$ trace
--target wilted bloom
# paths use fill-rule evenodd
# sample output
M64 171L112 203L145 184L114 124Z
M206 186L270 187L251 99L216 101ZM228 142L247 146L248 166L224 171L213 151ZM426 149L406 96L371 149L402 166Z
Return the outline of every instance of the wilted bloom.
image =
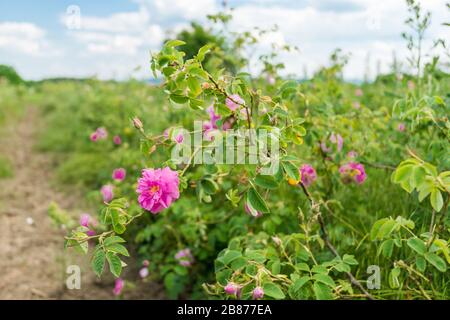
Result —
M259 287L257 287L253 290L252 295L253 299L259 299L263 298L264 294L264 292L263 288L258 286Z
M203 90L206 90L210 88L210 84L207 82L203 82L202 85L201 84Z
M80 216L80 225L85 227L89 227L88 226L91 220L91 216L90 215L85 213Z
M143 124L141 120L137 117L134 117L132 121L133 121L133 124L135 128L140 130L141 129L143 128Z
M327 146L327 144L326 143L322 141L320 144L321 151L322 150L324 153L328 153L332 151L332 148Z
M312 166L308 164L303 164L300 169L301 179L302 183L307 187L311 185L317 178L317 175L315 170Z
M363 90L359 88L358 87L355 91L355 96L360 97L363 95Z
M338 152L340 152L342 150L343 144L343 139L341 135L339 134L335 135L333 132L330 137L330 140L331 142L336 144Z
M408 89L413 90L414 90L416 86L415 85L414 81L410 80L407 82L407 85Z
M214 109L214 105L210 105L207 110L209 114L210 118L210 121L212 128L216 129L218 128L217 123L217 121L221 119L221 116L215 113Z
M349 159L350 158L355 158L359 155L358 154L357 152L352 150L353 151L349 151L347 155Z
M222 130L226 130L224 131L231 129L235 121L234 117L231 117L224 121L222 126Z
M237 295L239 291L240 287L236 284L232 282L229 282L224 288L225 293L229 295Z
M179 264L183 266L187 267L191 266L194 261L194 258L189 248L186 248L179 251L175 254L175 259L178 260Z
M116 180L114 181L119 181L119 182L125 179L126 175L126 170L123 168L118 168L114 170L112 174L112 179Z
M136 190L139 195L138 200L141 207L155 214L158 213L171 205L173 201L179 198L179 180L177 171L173 171L168 167L161 169L142 169L142 177L138 179L138 185Z
M113 290L113 294L116 296L120 295L123 289L124 285L124 280L120 278L117 278L115 281L115 285Z
M108 135L107 130L103 127L99 127L99 129L98 127L96 131L98 135L99 140L100 139L106 139Z
M272 239L277 246L280 246L282 244L282 240L278 237L276 236L272 236Z
M252 217L257 218L262 216L262 213L251 207L246 203L245 202L244 208L247 214L251 215Z
M245 103L245 102L239 95L235 94L234 94L229 97L226 98L225 103L228 108L232 111L234 111L242 105L246 104Z
M119 145L123 142L122 141L120 136L117 135L113 137L113 143L117 145Z
M101 188L101 192L103 197L103 201L107 203L111 201L113 198L113 186L111 185L105 185Z
M358 109L361 107L360 102L356 101L352 103L353 108Z
M343 182L345 183L349 183L353 181L357 183L357 184L361 184L366 180L367 176L365 172L364 166L362 164L353 162L349 162L349 163L342 165L339 169L339 171L342 177Z
M147 267L144 267L139 270L139 274L141 278L145 278L149 275L149 271Z
M398 124L397 130L400 132L404 132L406 128L405 124L403 123L399 123L401 124Z

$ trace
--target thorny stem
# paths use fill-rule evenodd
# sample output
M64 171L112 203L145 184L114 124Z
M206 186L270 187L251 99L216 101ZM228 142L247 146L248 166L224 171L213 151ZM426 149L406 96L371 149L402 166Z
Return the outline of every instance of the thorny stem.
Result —
M316 203L310 194L305 186L301 183L299 184L310 203L311 209L317 216L321 231L321 236L325 243L328 249L332 252L335 257L340 258L340 256L338 252L331 242L330 242L328 234L326 228L325 223L321 214L320 207L320 203ZM346 273L352 284L356 287L370 300L376 300L362 285L353 275L351 272L346 272Z

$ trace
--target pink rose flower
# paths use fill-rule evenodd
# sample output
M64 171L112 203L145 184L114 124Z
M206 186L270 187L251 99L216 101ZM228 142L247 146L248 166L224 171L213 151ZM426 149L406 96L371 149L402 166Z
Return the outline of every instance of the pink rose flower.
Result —
M93 132L92 134L91 132L90 139L92 142L95 142L99 140L99 136L97 132Z
M406 129L406 127L404 123L399 123L401 124L398 124L397 130L400 132L404 132Z
M255 300L263 298L264 294L264 292L263 288L258 286L259 287L257 287L253 290L252 295L253 299L255 299Z
M147 259L143 261L142 264L144 267L148 267L149 265L149 259L148 261Z
M349 163L342 165L339 169L342 179L344 183L349 183L353 181L358 184L361 184L366 180L367 176L363 165L359 163L351 162L350 161Z
M88 226L91 220L91 216L90 215L85 213L80 216L80 225L85 227L89 227Z
M416 86L414 82L415 81L410 80L407 82L407 86L409 90L414 90Z
M239 95L235 94L234 94L227 98L226 97L225 103L228 108L232 111L234 111L242 105L246 104L245 103L245 102Z
M176 139L174 139L177 144L180 144L184 141L184 137L182 133L178 134L175 138Z
M358 87L355 91L355 96L360 97L363 95L363 90L359 88Z
M175 254L175 258L181 266L187 267L191 266L194 261L194 258L189 248L186 248L179 251Z
M113 290L113 294L116 296L120 295L123 289L124 285L124 280L120 278L117 278L115 281L115 285Z
M121 137L117 135L113 137L113 143L116 145L120 145L122 142Z
M232 282L229 282L224 288L225 293L229 295L237 295L240 289L240 287L236 284Z
M103 201L107 203L111 201L113 198L113 186L111 185L105 185L101 188L101 192L103 197Z
M317 178L317 175L315 170L312 166L308 164L303 164L300 169L301 179L302 183L307 187L311 185Z
M358 153L357 152L352 150L353 151L349 151L347 155L349 157L347 158L352 158L352 159L357 157L358 155Z
M353 108L358 109L361 107L360 102L356 101L352 103Z
M143 267L145 268L141 268L139 271L139 274L141 278L145 278L149 275L149 271L147 267Z
M115 181L119 181L119 182L124 180L126 176L126 170L123 168L118 168L114 170L113 169L112 177Z
M161 169L142 169L142 177L138 179L138 185L136 191L139 195L137 200L142 208L155 214L169 207L173 201L179 198L179 180L177 171L173 171L168 167Z

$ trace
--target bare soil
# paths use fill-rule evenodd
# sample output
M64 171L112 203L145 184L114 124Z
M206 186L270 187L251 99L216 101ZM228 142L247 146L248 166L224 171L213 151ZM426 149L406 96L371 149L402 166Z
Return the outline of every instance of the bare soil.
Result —
M52 224L47 214L48 207L51 201L57 202L60 207L76 214L80 214L79 206L83 196L73 190L65 192L54 183L53 160L51 155L37 152L34 147L37 133L42 126L37 108L31 106L20 120L3 127L0 134L0 154L8 158L13 165L14 174L11 178L0 180L0 299L115 299L112 293L114 280L110 275L99 280L90 269L88 257L63 249L64 231L56 229ZM126 284L122 299L159 299L164 298L160 284L139 280L136 274L136 266L130 265L125 276ZM66 271L67 266L76 264L81 267L81 289L67 289L66 282L68 275Z

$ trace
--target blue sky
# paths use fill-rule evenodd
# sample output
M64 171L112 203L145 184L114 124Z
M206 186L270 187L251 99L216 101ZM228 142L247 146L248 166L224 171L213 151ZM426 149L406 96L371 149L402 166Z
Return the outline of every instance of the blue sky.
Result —
M12 64L26 79L39 79L47 77L77 77L96 76L103 79L125 79L129 77L149 78L148 59L150 50L157 50L163 40L189 25L189 21L194 20L205 23L205 14L216 12L221 6L222 0L72 0L16 0L0 2L0 64ZM346 78L356 79L363 77L368 63L370 74L374 75L378 66L383 71L387 70L394 51L400 59L406 55L405 46L399 34L406 29L403 23L406 16L404 0L228 0L228 6L235 8L231 28L236 31L251 30L255 27L269 28L277 24L280 30L262 39L256 53L269 51L273 43L280 45L287 43L299 46L300 53L280 56L287 66L286 73L303 74L304 70L309 74L327 62L329 55L333 49L339 47L351 54L350 64L345 71ZM431 39L442 38L450 39L449 29L439 25L450 18L445 6L446 0L425 0L423 5L433 13L433 23L427 35L427 45L431 44ZM66 10L71 5L77 5L81 11L80 29L67 28L68 16ZM253 70L258 67L255 59Z

